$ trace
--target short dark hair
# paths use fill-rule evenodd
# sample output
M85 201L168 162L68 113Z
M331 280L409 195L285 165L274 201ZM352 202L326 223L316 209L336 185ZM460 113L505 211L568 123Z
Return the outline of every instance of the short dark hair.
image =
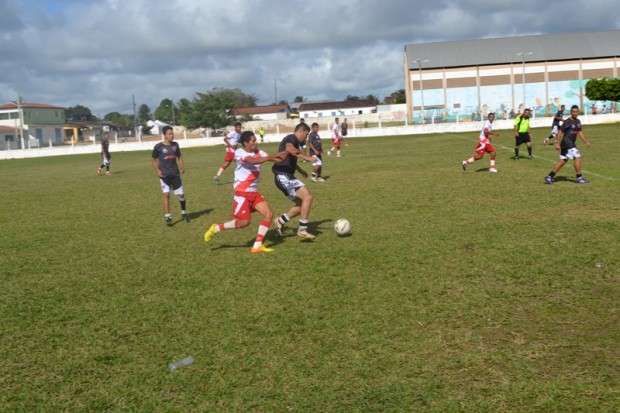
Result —
M489 114L488 112L487 118L492 115L495 116L495 113L494 112L490 112Z
M235 128L237 126L242 126L241 122L236 122L235 124Z
M571 111L574 109L578 109L579 111L579 107L578 105L575 105L571 106Z
M314 123L313 122L311 126L313 127L317 126L318 128L319 124L315 122Z
M245 143L249 142L252 136L256 136L255 135L252 131L243 131L239 139L239 143L242 145Z
M308 132L310 131L310 127L305 123L300 123L295 127L294 132L301 130Z
M168 130L173 130L172 126L167 125L162 128L162 134L164 135L166 134Z

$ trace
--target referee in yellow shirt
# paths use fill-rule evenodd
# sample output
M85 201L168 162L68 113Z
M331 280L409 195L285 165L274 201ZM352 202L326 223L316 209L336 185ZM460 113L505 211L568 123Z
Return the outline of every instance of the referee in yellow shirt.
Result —
M519 159L519 146L524 143L526 143L528 152L528 158L531 159L532 157L532 146L530 128L530 109L526 108L521 115L517 116L514 122L515 142L515 155L514 159L517 160Z

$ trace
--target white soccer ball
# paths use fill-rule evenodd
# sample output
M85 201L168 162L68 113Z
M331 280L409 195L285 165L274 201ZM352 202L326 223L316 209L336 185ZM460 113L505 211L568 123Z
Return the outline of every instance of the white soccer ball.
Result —
M334 225L334 229L337 234L342 236L345 235L349 234L351 227L349 221L345 219L341 218L342 219L337 219Z

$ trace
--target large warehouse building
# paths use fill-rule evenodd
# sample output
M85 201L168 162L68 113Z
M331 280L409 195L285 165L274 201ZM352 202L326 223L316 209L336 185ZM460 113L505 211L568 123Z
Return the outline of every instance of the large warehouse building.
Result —
M542 35L406 45L404 55L407 113L410 122L432 121L449 121L479 118L490 112L496 112L498 117L507 117L527 107L532 109L536 116L548 116L554 113L561 104L569 106L576 104L589 113L593 110L600 111L617 110L613 102L590 102L585 95L585 85L588 80L609 77L618 77L620 70L620 31L597 32Z

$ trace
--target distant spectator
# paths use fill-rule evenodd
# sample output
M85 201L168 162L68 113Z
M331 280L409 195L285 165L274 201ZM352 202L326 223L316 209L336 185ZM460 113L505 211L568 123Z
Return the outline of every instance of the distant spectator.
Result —
M603 105L602 109L602 113L605 114L607 113L607 109L606 105Z
M591 113L592 115L596 115L597 113L597 109L595 104L593 104L591 108Z

